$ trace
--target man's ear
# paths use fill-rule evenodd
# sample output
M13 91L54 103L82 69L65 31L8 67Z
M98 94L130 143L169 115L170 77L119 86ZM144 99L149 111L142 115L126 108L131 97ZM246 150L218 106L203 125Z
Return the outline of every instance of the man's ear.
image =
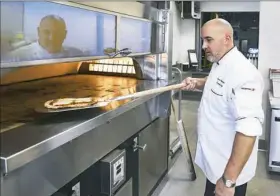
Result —
M230 42L232 38L231 35L227 34L225 36L225 41L226 43Z

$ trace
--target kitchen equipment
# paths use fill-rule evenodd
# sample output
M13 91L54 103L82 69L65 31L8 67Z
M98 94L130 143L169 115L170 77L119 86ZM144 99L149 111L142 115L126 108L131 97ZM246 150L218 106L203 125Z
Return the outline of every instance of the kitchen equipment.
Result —
M273 96L276 98L280 98L280 69L270 69L270 79L272 83Z
M268 170L271 171L276 172L280 172L280 98L275 98L270 90L269 94L270 108L270 112L269 116L271 117L270 121L271 123L270 125L268 145Z
M272 171L276 171L280 172L280 109L274 109L272 110L271 121L271 126L270 141L269 160L269 167L270 167Z

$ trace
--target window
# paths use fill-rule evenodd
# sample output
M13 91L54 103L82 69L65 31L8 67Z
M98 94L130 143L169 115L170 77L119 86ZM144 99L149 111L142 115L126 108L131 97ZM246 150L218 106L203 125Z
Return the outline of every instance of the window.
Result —
M15 62L40 60L66 58L96 56L104 56L103 50L108 47L115 48L115 26L116 16L79 8L51 2L1 2L1 48L4 52L1 52L1 62ZM3 20L7 22L2 23Z
M151 22L134 19L125 17L121 17L120 24L120 39L119 43L120 43L119 49L127 48L131 49L133 53L146 53L150 52L151 44Z

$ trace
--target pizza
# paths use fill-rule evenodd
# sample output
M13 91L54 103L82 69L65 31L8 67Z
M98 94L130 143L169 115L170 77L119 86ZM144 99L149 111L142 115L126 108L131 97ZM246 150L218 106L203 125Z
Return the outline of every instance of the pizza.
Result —
M91 97L87 98L65 98L50 100L46 102L45 102L44 106L49 109L58 109L71 108L75 108L88 107L94 105L100 101L100 100L96 99L98 98Z

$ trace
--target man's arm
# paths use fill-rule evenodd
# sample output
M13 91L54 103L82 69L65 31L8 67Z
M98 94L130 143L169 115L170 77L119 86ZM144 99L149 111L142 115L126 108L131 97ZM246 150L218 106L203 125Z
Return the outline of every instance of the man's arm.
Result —
M257 138L254 136L247 136L242 133L238 132L237 132L235 136L235 138L233 146L232 153L229 160L224 173L225 178L232 181L236 182L236 181L238 177L248 160L250 156Z
M251 154L255 144L256 138L262 134L262 123L264 118L264 114L262 108L262 100L263 86L261 80L252 79L244 83L239 87L233 91L232 101L230 105L231 111L235 120L235 127L236 133L232 149L232 153L224 171L225 178L229 180L236 181L248 160Z
M230 98L229 104L229 108L235 121L235 130L236 132L231 154L225 169L223 176L226 180L230 180L236 182L239 176L251 155L256 141L256 138L262 134L262 123L264 119L264 114L262 108L262 101L263 85L262 78L255 75L250 78L239 82L241 84L233 89ZM222 177L216 182L215 196L234 196L235 189L226 187Z
M185 83L186 86L182 89L187 90L202 89L203 89L207 80L208 76L204 78L193 78L189 77L184 80L183 83Z

